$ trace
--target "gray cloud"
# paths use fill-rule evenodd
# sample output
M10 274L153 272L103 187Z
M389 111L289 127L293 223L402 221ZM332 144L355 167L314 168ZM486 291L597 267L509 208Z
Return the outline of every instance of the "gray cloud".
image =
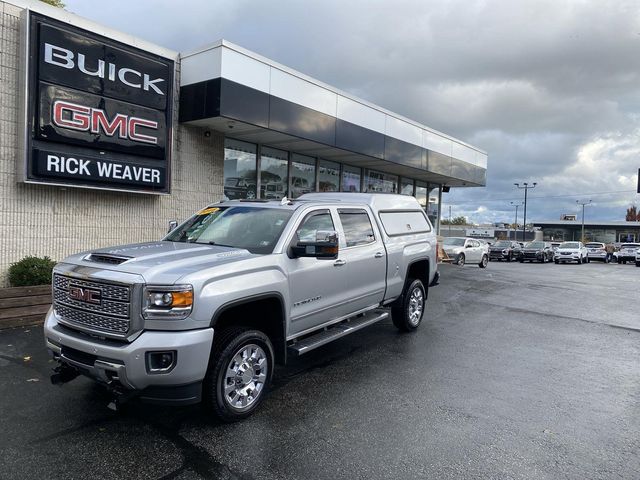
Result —
M622 220L626 206L637 199L634 182L639 163L638 113L640 109L640 71L636 57L640 47L640 12L636 1L462 1L406 1L385 2L328 0L321 2L282 1L262 2L243 0L228 2L198 0L188 1L87 2L67 0L68 10L181 52L224 38L361 97L478 146L489 153L488 186L484 189L459 189L444 197L458 211L476 221L511 220L509 201L522 195L512 187L514 182L539 181L530 205L530 218L554 218L575 207L575 200L599 192L621 192L594 196L593 218Z

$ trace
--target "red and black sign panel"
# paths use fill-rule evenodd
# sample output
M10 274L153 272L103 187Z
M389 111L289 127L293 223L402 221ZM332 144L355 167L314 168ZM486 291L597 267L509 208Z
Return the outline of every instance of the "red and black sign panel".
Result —
M31 181L90 187L169 193L170 153L174 61L170 60L31 12L29 22L29 62L27 180Z

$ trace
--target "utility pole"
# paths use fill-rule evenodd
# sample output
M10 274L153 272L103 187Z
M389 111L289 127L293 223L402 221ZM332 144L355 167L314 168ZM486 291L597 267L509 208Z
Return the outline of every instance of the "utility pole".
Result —
M591 204L592 200L588 200L587 202L580 202L579 200L575 200L577 204L582 206L582 217L581 238L581 242L585 244L584 227L584 222L585 206Z
M526 225L527 203L527 194L528 190L536 187L537 182L533 182L531 186L525 181L521 187L519 183L513 183L519 189L524 189L524 211L523 230L522 241L525 242Z
M451 210L452 208L450 204L448 208L449 210L449 220L448 231L450 237L451 235L451 229L452 215Z
M516 237L517 235L517 228L518 210L519 206L523 205L523 203L521 202L510 202L511 206L515 206L515 212L514 231L514 241L518 239Z

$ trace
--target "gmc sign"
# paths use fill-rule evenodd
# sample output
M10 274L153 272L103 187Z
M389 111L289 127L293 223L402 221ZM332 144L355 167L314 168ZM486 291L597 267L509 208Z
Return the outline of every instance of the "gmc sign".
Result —
M51 183L87 187L132 190L154 193L169 193L171 137L174 61L31 12L28 19L28 39L29 63L27 71L28 83L27 142L25 181L32 183Z

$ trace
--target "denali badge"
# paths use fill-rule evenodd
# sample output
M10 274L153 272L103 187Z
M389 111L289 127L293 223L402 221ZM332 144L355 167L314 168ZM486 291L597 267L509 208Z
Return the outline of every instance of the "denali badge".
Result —
M93 304L101 304L101 297L102 293L100 290L96 289L85 288L70 284L68 294L69 299L82 302Z

